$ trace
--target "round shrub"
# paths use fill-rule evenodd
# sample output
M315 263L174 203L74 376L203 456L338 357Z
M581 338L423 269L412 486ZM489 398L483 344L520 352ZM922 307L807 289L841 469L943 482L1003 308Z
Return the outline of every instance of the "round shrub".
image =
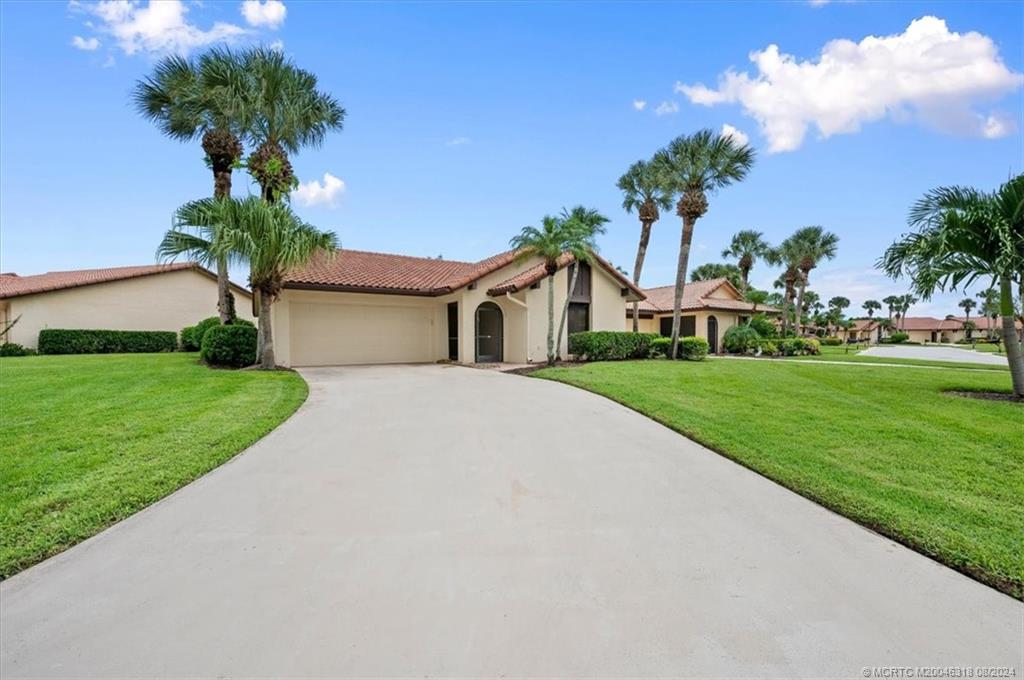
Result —
M701 361L707 356L709 349L709 345L707 340L700 337L692 336L679 338L678 355L679 359L694 361Z
M221 325L219 317L215 316L202 319L194 328L193 334L194 344L201 349L203 339L207 331L211 328Z
M774 323L763 314L757 314L750 319L747 325L754 329L761 338L774 338L778 337L778 331Z
M909 339L909 335L907 333L898 331L898 332L893 333L889 336L888 341L892 343L897 344L905 342Z
M822 345L831 346L837 346L842 345L843 342L841 338L832 336L830 337L825 337L820 340Z
M671 350L671 338L665 337L656 337L651 342L651 357L668 357Z
M734 354L753 354L759 346L762 336L750 325L737 325L727 329L723 337L723 346L727 352Z
M207 329L202 339L200 355L203 360L212 365L234 367L238 368L254 364L256 360L257 330L254 326L241 324L229 325L219 325L219 320L217 326Z
M0 344L0 357L11 357L35 355L36 351L30 348L27 348L20 344L7 342L7 343Z
M187 326L180 331L179 338L179 343L182 351L191 352L200 350L200 345L195 336L196 326Z

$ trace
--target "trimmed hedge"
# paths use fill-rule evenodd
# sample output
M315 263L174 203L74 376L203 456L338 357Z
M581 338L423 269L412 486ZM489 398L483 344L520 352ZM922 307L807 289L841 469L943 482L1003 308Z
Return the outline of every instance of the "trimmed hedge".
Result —
M900 344L906 342L909 338L909 334L902 332L895 332L883 340L883 342L887 342L893 344Z
M17 343L5 342L7 343L0 344L0 357L11 357L35 355L36 351L30 348L27 348Z
M209 364L213 365L240 368L256 363L257 329L251 324L235 324L233 325L218 325L207 330L203 336L200 357Z
M195 337L196 326L187 326L180 331L179 340L181 351L191 352L198 351L200 346Z
M652 352L652 342L661 337L656 333L634 333L626 331L586 331L569 335L569 351L577 360L600 361L650 358Z
M679 340L679 358L684 360L699 361L704 359L707 355L709 351L709 343L703 338L692 336L687 337L681 337ZM652 356L668 357L671 351L671 338L665 337L657 337L652 343Z
M842 338L831 336L829 337L825 337L820 340L821 344L827 346L838 346L843 344Z
M38 350L40 354L69 354L173 352L177 347L178 335L171 331L134 331L59 329L44 329L39 332Z
M188 326L182 329L180 333L180 346L182 351L200 351L202 344L202 340L206 333L209 329L220 325L219 317L209 317L204 319L194 326ZM255 327L254 323L245 319L237 318L229 325L243 325L251 327Z

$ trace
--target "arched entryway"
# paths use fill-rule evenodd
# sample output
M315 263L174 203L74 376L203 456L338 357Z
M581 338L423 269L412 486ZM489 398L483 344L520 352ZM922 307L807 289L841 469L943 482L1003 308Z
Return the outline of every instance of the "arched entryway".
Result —
M493 302L488 301L480 304L477 308L475 314L475 362L482 363L499 362L503 361L503 314L501 308Z
M707 323L708 331L709 352L712 354L717 354L718 350L718 323L716 317L712 315L708 317Z

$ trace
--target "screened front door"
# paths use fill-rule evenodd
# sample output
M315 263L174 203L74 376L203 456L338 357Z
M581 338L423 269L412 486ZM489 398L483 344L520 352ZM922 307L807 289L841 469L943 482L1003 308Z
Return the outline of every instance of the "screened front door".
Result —
M707 321L708 327L708 336L709 352L715 355L718 351L717 343L718 341L718 323L715 316L709 316Z
M479 363L499 362L503 361L503 315L501 310L494 302L484 302L476 309L475 320L476 336L475 340L476 350L475 361Z

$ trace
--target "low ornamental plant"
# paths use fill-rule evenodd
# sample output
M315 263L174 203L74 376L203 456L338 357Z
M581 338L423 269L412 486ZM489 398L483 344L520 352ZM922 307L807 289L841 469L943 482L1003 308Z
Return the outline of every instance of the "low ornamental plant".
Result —
M752 325L737 325L727 329L723 337L723 347L728 353L735 354L755 354L763 338Z
M201 359L210 365L237 368L253 365L256 361L257 337L257 330L252 324L246 324L218 325L207 330L203 336L200 354Z
M27 348L20 344L7 342L7 343L0 344L0 357L14 357L35 355L36 351L30 348Z
M843 342L841 338L833 336L829 336L820 339L821 344L827 346L839 346L843 344Z
M635 333L624 331L586 331L569 335L569 352L578 361L605 361L649 358L652 353L652 343L661 337L657 334L649 333Z

